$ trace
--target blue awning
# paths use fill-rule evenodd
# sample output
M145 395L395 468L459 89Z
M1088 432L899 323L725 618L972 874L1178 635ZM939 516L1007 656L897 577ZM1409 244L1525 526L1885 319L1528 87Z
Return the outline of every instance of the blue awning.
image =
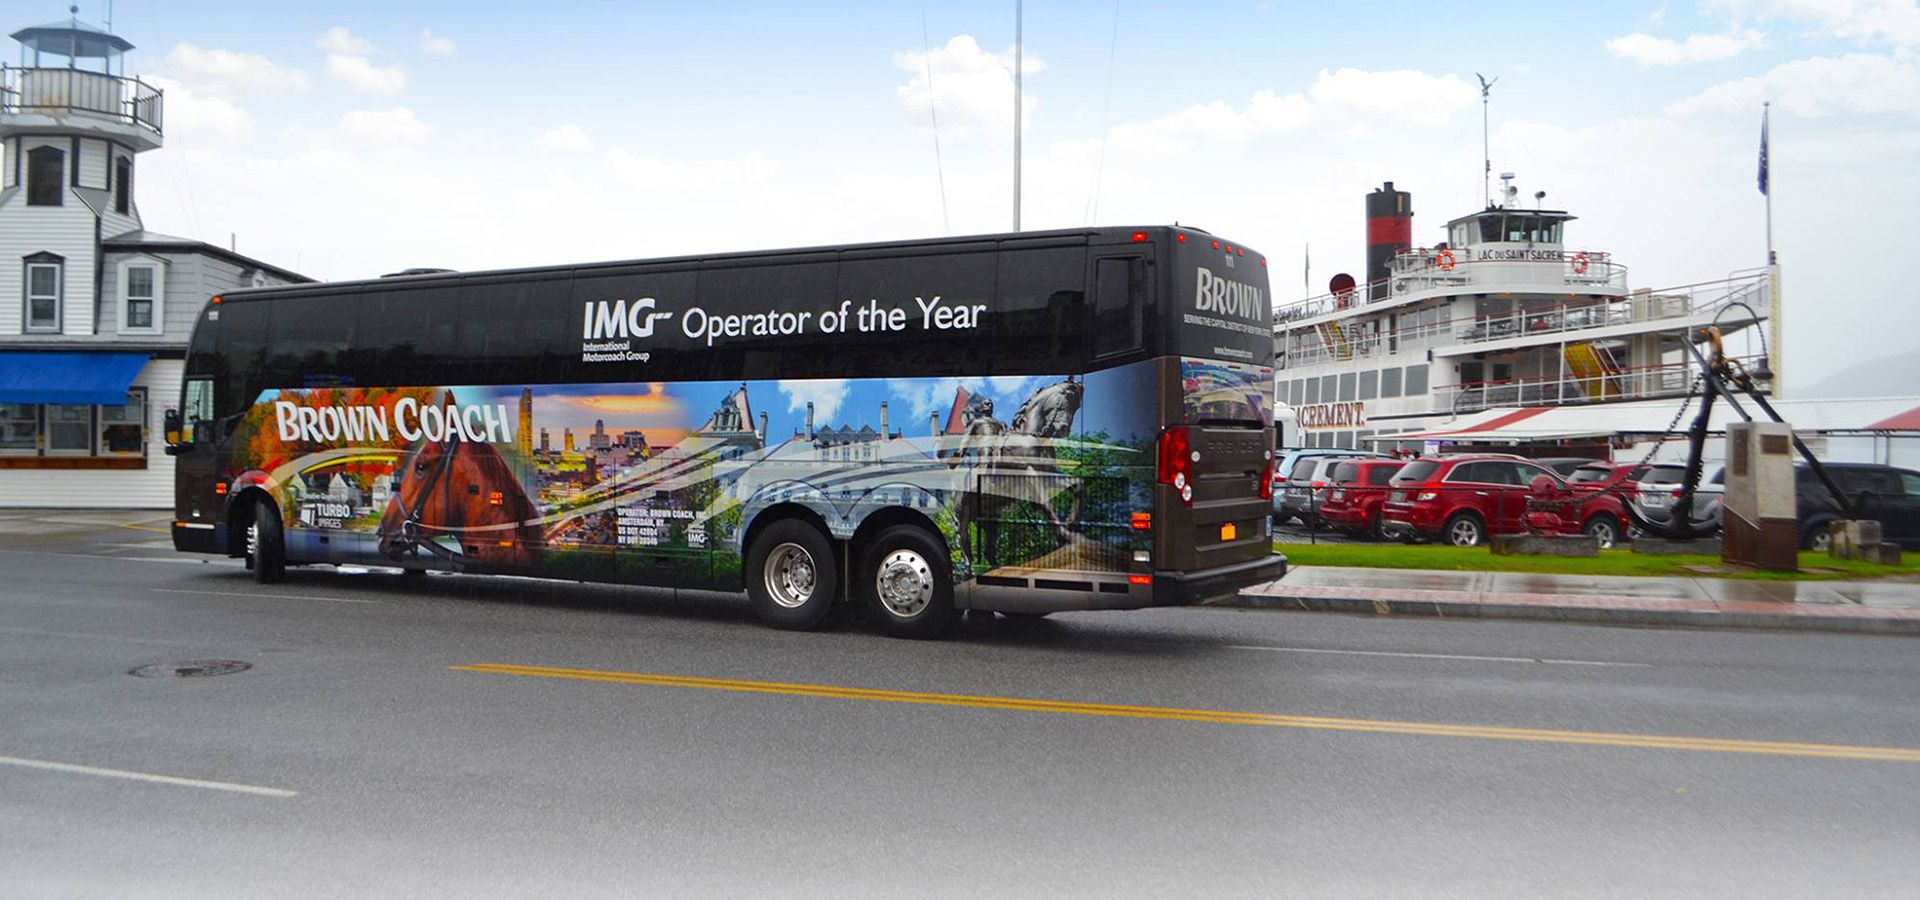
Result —
M118 405L125 403L128 389L150 357L147 353L79 352L0 352L0 403L45 404Z

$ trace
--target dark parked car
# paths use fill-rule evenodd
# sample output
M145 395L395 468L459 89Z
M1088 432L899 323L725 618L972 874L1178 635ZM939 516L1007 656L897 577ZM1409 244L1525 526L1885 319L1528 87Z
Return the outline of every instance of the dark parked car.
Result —
M1320 517L1332 527L1350 535L1380 537L1380 512L1387 495L1390 479L1405 463L1399 460L1350 460L1335 465L1327 498L1319 509Z
M1274 521L1279 524L1295 518L1304 525L1315 525L1314 512L1325 499L1325 490L1334 465L1347 459L1387 458L1367 451L1334 450L1325 452L1301 455L1294 460L1290 473L1285 482L1277 485L1274 498Z
M1920 549L1920 472L1878 464L1827 463L1825 467L1846 494L1849 504L1864 492L1865 498L1860 517L1881 522L1883 541L1897 543L1906 550ZM1805 549L1825 550L1829 541L1827 523L1850 513L1839 505L1809 467L1804 464L1796 467L1796 503L1801 546Z
M1558 475L1535 461L1502 455L1468 455L1416 460L1405 465L1390 481L1390 495L1381 508L1382 531L1465 546L1479 545L1493 535L1524 533L1531 484L1536 477L1546 476L1557 489L1566 490ZM1607 492L1569 492L1561 513L1566 528L1597 536L1603 546L1611 546L1625 534L1625 508L1619 497Z

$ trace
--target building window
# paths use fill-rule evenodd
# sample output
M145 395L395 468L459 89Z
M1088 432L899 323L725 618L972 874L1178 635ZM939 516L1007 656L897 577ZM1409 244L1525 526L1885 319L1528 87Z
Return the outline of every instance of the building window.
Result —
M0 453L12 455L37 453L38 448L38 407L31 404L0 403Z
M1405 368L1405 395L1411 397L1418 397L1426 394L1428 390L1428 365L1409 366Z
M85 405L59 405L51 404L45 406L47 423L47 452L51 455L86 455L92 452L92 437L93 407Z
M145 332L156 333L161 330L161 301L162 269L158 264L142 262L128 262L120 265L121 327L122 332Z
M99 406L98 453L104 456L135 456L144 454L146 447L146 393L144 389L133 389L128 392L125 404L118 406Z
M63 281L63 260L51 254L39 254L27 258L25 268L25 330L31 332L58 332L61 328L61 305Z
M28 206L62 206L64 199L65 153L53 147L41 146L27 152L28 172Z
M123 215L130 214L132 189L132 160L127 157L117 157L115 161L114 176L114 207L116 212Z
M1380 397L1385 398L1393 398L1401 396L1402 390L1402 370L1396 367L1380 370Z

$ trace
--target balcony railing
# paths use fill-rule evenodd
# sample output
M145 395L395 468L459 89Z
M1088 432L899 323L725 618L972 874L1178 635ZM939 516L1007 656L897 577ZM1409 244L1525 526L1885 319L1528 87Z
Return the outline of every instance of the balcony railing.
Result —
M1559 259L1472 259L1472 247L1451 251L1418 248L1398 253L1390 263L1392 276L1346 292L1330 293L1275 307L1274 316L1276 324L1324 315L1427 292L1524 291L1551 293L1619 294L1627 290L1627 267L1612 262L1608 254L1600 251L1541 251L1561 254Z
M1303 332L1313 337L1303 341L1289 339L1284 321L1276 326L1290 343L1282 347L1282 368L1294 368L1458 344L1476 344L1518 337L1562 336L1576 339L1580 333L1616 325L1715 315L1743 303L1763 316L1767 307L1768 276L1762 271L1722 280L1651 291L1642 291L1604 301L1585 300L1515 301L1514 311L1506 315L1425 323L1392 331L1367 331L1348 324L1342 329L1323 324Z
M1574 404L1602 401L1648 399L1679 396L1686 393L1692 385L1696 367L1690 362L1674 362L1634 368L1622 368L1600 375L1586 377L1570 374L1563 377L1518 378L1435 388L1435 407L1459 413L1474 412L1493 407ZM1734 357L1744 366L1755 368L1760 356Z
M67 68L22 68L0 65L0 114L42 114L54 116L77 112L106 117L131 124L159 135L163 132L163 91L134 78Z

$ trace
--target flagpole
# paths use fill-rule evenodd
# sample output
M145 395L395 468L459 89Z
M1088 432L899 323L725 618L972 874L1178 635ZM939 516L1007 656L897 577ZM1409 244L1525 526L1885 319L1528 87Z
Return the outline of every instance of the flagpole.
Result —
M1770 129L1770 101L1766 101L1763 106L1762 165L1764 166L1762 192L1765 198L1767 263L1770 267L1776 263L1773 236L1773 222L1771 196L1770 160L1766 158L1770 150L1768 146Z
M1770 394L1777 399L1784 397L1784 366L1782 284L1780 269L1774 245L1773 230L1770 145L1770 100L1763 103L1763 120L1759 167L1759 186L1765 199L1767 267L1769 313L1768 367L1771 371Z

